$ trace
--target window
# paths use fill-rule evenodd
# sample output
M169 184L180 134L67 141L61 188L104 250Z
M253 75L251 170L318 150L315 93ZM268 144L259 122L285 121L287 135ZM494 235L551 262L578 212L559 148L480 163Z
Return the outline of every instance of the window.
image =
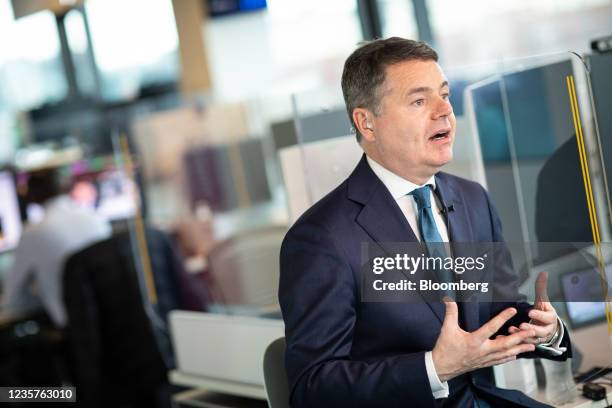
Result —
M95 58L100 71L102 95L105 100L123 100L135 97L143 86L176 81L178 76L178 40L171 0L87 0L85 7L90 27Z
M68 42L76 73L76 79L80 94L86 96L95 97L97 93L96 87L95 70L96 69L90 57L90 52L84 18L81 11L76 9L69 12L65 17L64 23Z
M48 11L42 11L14 21L9 0L0 0L0 38L12 40L0 42L0 91L4 104L15 110L25 110L38 107L43 104L56 102L64 98L67 93L67 85L64 74L60 51L60 46L56 22L54 14Z
M287 0L268 0L268 10L214 19L207 22L205 35L215 95L221 100L238 100L261 94L286 95L297 91L325 87L339 87L339 80L344 61L362 38L355 0L313 0L309 1Z
M414 12L411 0L379 0L378 4L381 21L383 37L388 37L397 36L412 39L418 39L417 26L414 17Z
M612 1L606 0L531 1L527 0L469 0L458 2L451 2L443 0L429 0L429 9L438 49L446 66L463 66L489 60L517 57L568 50L583 51L588 50L590 38L607 35L612 24Z

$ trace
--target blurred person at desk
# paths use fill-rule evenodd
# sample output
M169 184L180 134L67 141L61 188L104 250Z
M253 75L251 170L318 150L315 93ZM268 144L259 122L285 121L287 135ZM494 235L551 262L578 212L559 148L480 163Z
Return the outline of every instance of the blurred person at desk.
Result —
M10 312L24 312L42 307L57 327L64 327L67 323L66 311L62 299L62 278L64 263L70 255L91 244L109 237L112 231L110 224L90 210L80 206L63 193L59 168L48 168L29 173L27 198L29 202L41 205L44 209L44 216L39 223L27 226L15 251L13 264L6 276L4 288L3 307Z

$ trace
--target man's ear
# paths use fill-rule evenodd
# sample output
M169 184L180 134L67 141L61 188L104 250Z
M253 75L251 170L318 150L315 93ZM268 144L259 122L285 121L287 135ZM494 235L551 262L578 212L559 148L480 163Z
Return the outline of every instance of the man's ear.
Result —
M368 110L364 108L354 108L352 115L353 121L357 129L362 136L366 141L371 142L375 140L374 131L373 117L373 113Z

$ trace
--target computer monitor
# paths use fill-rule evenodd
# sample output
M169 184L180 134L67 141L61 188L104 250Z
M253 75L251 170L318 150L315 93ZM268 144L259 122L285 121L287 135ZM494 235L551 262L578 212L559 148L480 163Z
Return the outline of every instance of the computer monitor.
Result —
M591 88L596 116L596 120L599 133L598 141L600 145L601 149L602 160L605 165L604 170L609 184L612 179L612 139L612 115L609 114L612 109L612 95L609 93L612 88L612 79L610 75L612 71L612 53L593 53L589 59L591 84ZM608 196L611 193L607 191Z
M113 221L130 218L134 216L136 212L138 200L137 188L134 182L124 171L116 169L107 169L103 171L76 177L70 192L72 199L82 206L90 208L109 221Z
M512 144L517 161L526 160L548 159L556 149L569 139L574 137L573 122L567 118L571 115L565 83L566 76L574 74L571 59L556 62L495 76L466 87L474 128L478 134L485 163L508 162L512 157L511 149ZM511 130L513 141L508 137Z
M17 246L22 232L22 227L15 182L12 174L8 171L0 171L0 253L12 250Z
M561 276L561 286L570 323L574 329L592 325L606 320L605 309L605 304L603 301L604 289L609 290L609 284L602 281L597 270L593 268L584 270L574 271L566 273ZM606 274L609 283L612 276L612 263L605 266ZM601 286L608 284L607 288Z
M111 167L106 167L95 170L89 170L86 163L79 163L70 175L70 187L68 194L72 200L82 207L87 208L98 214L107 221L115 221L127 219L133 217L136 213L140 200L136 183L122 170ZM37 203L28 203L25 209L25 214L28 224L37 224L44 219L45 207ZM20 182L26 185L28 174L22 172Z
M482 155L488 190L497 208L504 227L505 239L510 242L551 242L584 243L592 242L592 237L578 147L576 140L565 77L575 74L572 60L568 58L553 62L494 76L465 88L466 110L477 138ZM557 254L532 254L534 258L550 259Z

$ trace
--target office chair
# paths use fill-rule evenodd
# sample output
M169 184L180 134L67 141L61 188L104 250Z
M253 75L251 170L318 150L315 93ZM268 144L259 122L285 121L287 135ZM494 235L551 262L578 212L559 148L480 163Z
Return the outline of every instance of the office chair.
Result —
M123 233L94 244L72 255L66 262L63 285L65 302L69 323L66 331L70 346L76 384L79 394L79 406L90 408L117 406L126 406L132 408L169 407L167 372L168 362L172 356L166 356L169 344L154 326L144 306L136 268L131 250L129 234ZM153 255L151 259L158 296L157 308L161 314L177 307L177 286L176 277L162 275L173 261L164 250L165 240L161 232L148 228L146 232L148 246Z
M267 395L267 400L270 408L290 408L289 401L289 386L285 368L285 353L286 345L285 338L281 337L272 342L265 351L263 364L265 387Z
M265 306L278 304L277 296L279 277L279 259L281 243L287 230L287 226L267 226L238 234L218 244L210 253L208 257L211 277L215 289L213 295L216 302L231 305Z

